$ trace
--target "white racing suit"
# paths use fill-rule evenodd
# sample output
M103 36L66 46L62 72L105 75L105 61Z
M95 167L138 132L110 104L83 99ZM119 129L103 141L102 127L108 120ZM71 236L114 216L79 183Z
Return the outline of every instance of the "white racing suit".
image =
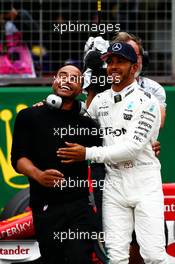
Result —
M142 91L136 81L117 94L111 89L96 95L91 104L88 111L91 116L99 121L103 131L104 141L104 147L96 147L86 148L86 158L96 162L106 164L106 174L105 187L103 193L103 219L105 235L105 241L110 264L124 264L129 262L129 248L132 237L133 228L135 230L141 254L146 264L164 264L168 263L166 259L164 227L164 211L162 185L160 171L160 164L153 151L151 145L151 141L157 138L160 125L160 107L156 98L149 93Z

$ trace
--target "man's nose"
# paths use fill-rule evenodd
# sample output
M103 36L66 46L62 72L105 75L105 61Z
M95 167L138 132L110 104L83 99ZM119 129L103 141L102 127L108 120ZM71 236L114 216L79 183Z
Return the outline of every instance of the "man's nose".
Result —
M111 66L112 71L113 70L117 70L118 68L118 64L116 63L112 63Z
M112 61L110 64L111 67L113 68L117 68L118 66L118 61Z

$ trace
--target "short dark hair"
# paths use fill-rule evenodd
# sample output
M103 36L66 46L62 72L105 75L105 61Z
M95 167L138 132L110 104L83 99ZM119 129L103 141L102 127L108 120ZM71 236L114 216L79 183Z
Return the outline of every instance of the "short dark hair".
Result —
M76 68L82 73L82 70L79 65L72 63L67 62L69 63L64 63L60 68L67 66L72 66Z

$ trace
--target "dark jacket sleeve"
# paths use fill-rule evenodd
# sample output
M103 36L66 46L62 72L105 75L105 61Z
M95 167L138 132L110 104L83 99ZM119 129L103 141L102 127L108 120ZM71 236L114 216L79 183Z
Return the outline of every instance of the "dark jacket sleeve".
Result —
M17 162L21 157L25 157L30 158L30 151L32 142L31 141L31 135L30 133L31 129L30 125L30 121L28 118L28 110L26 109L19 112L16 118L14 126L13 137L11 153L11 160L13 168L16 170L16 166Z
M89 127L91 132L90 135L89 139L86 145L86 147L98 146L102 146L102 133L101 135L102 130L100 129L100 125L97 123L98 122L92 119L89 119Z

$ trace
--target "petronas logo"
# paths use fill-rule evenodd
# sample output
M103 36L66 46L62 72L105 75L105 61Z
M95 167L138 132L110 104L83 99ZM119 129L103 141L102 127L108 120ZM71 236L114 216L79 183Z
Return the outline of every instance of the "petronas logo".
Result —
M11 155L12 135L12 131L10 125L10 123L13 117L13 114L11 110L7 109L3 109L0 113L0 122L3 122L2 126L5 130L0 132L0 140L6 141L4 142L3 142L5 147L0 146L0 168L2 172L2 176L6 184L13 188L23 189L28 187L28 184L20 183L22 179L22 176L24 179L24 176L16 173L11 164ZM20 104L16 106L16 113L17 113L21 110L27 107L27 105L21 104ZM4 137L3 139L3 135L5 135Z

